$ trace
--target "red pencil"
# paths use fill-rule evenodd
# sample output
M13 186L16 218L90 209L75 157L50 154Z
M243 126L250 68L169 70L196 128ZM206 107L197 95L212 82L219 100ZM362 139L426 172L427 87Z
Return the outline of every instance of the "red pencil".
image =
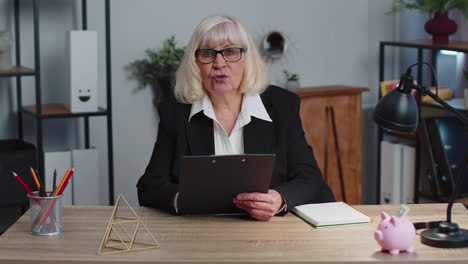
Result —
M12 171L13 176L14 176L19 183L20 183L30 196L35 196L33 192L30 189L24 182L16 173Z
M16 179L22 186L27 192L29 195L35 197L35 195L31 190L24 182L16 173L12 171L13 176L16 178ZM39 200L37 199L35 199L38 204L39 202Z

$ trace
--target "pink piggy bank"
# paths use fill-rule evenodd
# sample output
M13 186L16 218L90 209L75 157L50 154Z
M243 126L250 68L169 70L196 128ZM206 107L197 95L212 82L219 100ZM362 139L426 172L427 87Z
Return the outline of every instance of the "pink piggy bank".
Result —
M410 252L414 252L414 242L416 238L416 231L414 225L405 217L400 218L395 216L389 216L387 213L383 212L381 214L381 220L382 220L374 234L375 238L381 247L383 251L389 251L389 253L393 255L398 254L402 251Z

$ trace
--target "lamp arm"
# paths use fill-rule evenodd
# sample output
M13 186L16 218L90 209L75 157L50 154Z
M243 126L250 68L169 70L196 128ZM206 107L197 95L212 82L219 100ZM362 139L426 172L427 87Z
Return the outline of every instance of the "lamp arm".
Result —
M445 108L455 114L457 118L462 121L465 126L468 127L468 120L467 116L466 116L459 111L454 108L448 104L443 100L439 97L430 91L430 89L424 87L418 86L415 88L420 91L424 94L429 96L444 107Z
M458 174L457 177L455 184L455 188L453 191L448 204L447 211L447 222L450 223L451 223L451 213L453 204L455 200L458 196L461 188L463 176L466 168L468 164L468 157L466 154L465 156L463 165Z
M468 118L463 114L448 104L438 96L431 92L429 88L419 86L414 87L420 91L424 94L429 96L444 107L446 109L453 113L463 123L465 127L468 127ZM468 163L468 157L465 156L463 165L458 174L456 180L455 184L454 189L448 203L447 212L447 222L451 224L451 213L454 202L460 192L460 188L465 170Z

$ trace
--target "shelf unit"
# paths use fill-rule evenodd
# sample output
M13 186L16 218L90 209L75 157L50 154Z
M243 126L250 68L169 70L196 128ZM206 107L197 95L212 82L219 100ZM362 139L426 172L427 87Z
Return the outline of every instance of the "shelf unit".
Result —
M5 69L0 70L0 77L6 77L25 76L32 76L36 75L36 72L33 70L28 68L17 66L15 66L10 69L4 70Z
M84 148L90 149L89 118L95 116L105 116L107 120L108 167L109 203L114 205L113 154L112 114L111 65L110 24L110 0L105 0L105 31L106 91L107 103L106 108L100 108L95 112L88 112L72 113L64 105L59 105L43 104L41 96L41 85L39 19L39 0L32 0L33 20L34 65L33 69L22 66L21 62L20 39L20 9L19 4L20 0L14 0L14 13L15 57L16 65L8 70L0 70L0 78L7 77L14 77L16 81L18 124L18 138L24 141L23 115L28 115L34 118L36 122L36 140L38 168L42 178L44 178L44 163L43 120L49 119L84 118ZM29 106L23 106L22 97L22 76L33 76L35 79L35 105ZM82 19L82 30L87 30L87 0L81 0L82 7L81 11Z
M427 193L422 193L420 189L422 172L421 169L421 159L429 160L433 159L430 151L430 146L423 146L426 144L419 144L420 141L429 142L427 133L424 122L418 126L418 133L400 134L392 133L379 128L378 131L378 142L377 146L378 162L378 172L379 176L377 180L377 201L379 201L380 187L380 142L387 136L402 142L412 142L416 147L415 195L415 203L419 202L420 196L432 199L436 198ZM441 50L455 51L468 53L468 42L451 41L449 44L433 44L431 40L418 40L414 41L384 41L380 42L379 57L379 83L386 80L384 75L385 69L385 47L413 48L417 50L417 63L424 62L424 51L428 51L430 56L429 60L434 69L437 69L437 53ZM418 102L421 107L419 108L423 116L431 109L438 109L443 112L438 105ZM419 84L423 83L424 77L422 66L417 66L417 72L416 79ZM379 99L383 96L379 87ZM434 167L431 175L437 175ZM400 78L400 76L395 76L389 79L395 79ZM435 76L431 76L432 83L434 83Z

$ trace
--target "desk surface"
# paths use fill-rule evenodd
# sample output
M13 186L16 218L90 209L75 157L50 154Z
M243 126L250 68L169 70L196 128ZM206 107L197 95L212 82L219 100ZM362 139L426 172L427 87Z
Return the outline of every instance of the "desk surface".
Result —
M28 233L29 213L21 217L4 235L0 236L0 263L151 263L294 263L370 263L374 262L391 263L405 261L424 263L468 263L468 248L458 249L444 249L429 247L421 244L418 238L415 244L416 253L404 253L394 256L381 252L373 234L380 220L379 214L382 210L395 215L399 206L387 205L363 205L355 207L374 218L374 222L370 224L319 229L313 228L292 214L282 217L276 217L268 222L259 222L239 216L173 216L156 210L145 208L136 208L137 212L160 243L160 249L128 252L101 256L97 255L103 234L112 211L112 207L64 207L63 233L57 236L46 237L34 236ZM410 206L409 218L414 222L443 220L445 216L446 204L419 204ZM455 204L453 212L453 220L466 229L468 225L468 212L461 204Z

